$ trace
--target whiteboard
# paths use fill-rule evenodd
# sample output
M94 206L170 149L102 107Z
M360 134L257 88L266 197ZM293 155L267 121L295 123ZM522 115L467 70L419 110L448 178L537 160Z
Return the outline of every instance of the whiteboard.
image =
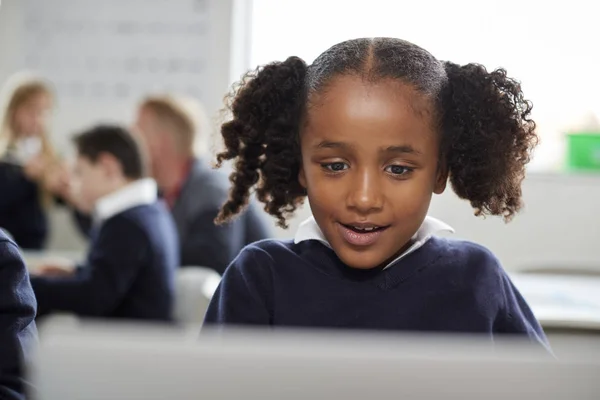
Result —
M26 67L39 71L53 81L60 95L71 100L92 102L137 99L151 91L164 91L184 93L204 100L203 88L209 78L206 73L210 24L208 16L208 0L54 0L50 1L34 0L23 0L23 62Z
M0 79L4 79L11 73L24 69L37 72L53 82L57 94L58 108L53 125L53 138L61 150L68 149L68 137L87 126L101 122L131 123L137 105L144 95L168 92L195 97L203 103L211 118L222 106L222 99L237 72L232 72L232 62L239 61L239 54L245 55L249 26L233 26L234 11L249 13L248 7L238 7L239 0L4 0L0 17Z

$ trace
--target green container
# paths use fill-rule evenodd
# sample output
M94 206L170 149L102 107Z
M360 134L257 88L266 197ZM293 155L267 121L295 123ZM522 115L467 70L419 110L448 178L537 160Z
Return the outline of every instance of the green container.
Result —
M567 151L566 164L568 169L573 170L579 170L596 171L600 172L600 132L578 132L576 133L571 133L567 135Z

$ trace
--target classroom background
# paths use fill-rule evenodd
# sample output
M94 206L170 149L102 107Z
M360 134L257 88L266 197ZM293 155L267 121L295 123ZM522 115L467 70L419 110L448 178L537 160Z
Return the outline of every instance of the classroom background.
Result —
M204 117L196 152L208 161L220 147L218 131L224 96L248 69L295 54L309 62L331 45L349 38L372 36L396 36L421 45L440 59L459 63L478 62L490 69L501 67L521 81L524 93L534 104L533 114L541 141L523 184L525 208L509 224L497 217L475 218L472 207L449 190L434 197L429 214L450 224L456 231L452 236L473 240L491 249L514 279L546 329L571 335L591 332L600 339L600 142L600 59L597 17L589 0L543 3L533 0L436 0L406 1L372 0L360 3L328 0L2 0L0 6L0 85L19 71L32 71L51 82L57 98L51 125L51 139L63 158L73 157L72 135L96 123L114 123L131 126L140 99L151 94L173 93L195 98L203 105ZM80 256L86 252L87 241L74 223L70 210L54 206L50 212L50 236L44 256ZM297 226L311 214L307 203L296 214L286 231L270 222L277 238L292 238ZM185 294L188 303L204 295L206 301L218 283L211 274L210 288L203 293ZM195 291L206 277L181 283L180 290ZM195 324L201 319L202 309L189 311ZM583 135L587 140L582 148L575 139ZM29 260L40 256L31 252Z
M509 225L496 218L473 218L471 207L449 191L435 198L430 213L455 227L457 236L475 240L490 248L510 271L528 268L600 269L598 214L596 209L600 195L600 174L567 170L567 132L597 127L600 81L595 78L599 63L593 14L584 0L553 4L542 9L535 1L428 1L416 3L374 0L367 9L330 2L194 0L178 1L107 0L100 3L92 0L3 0L0 18L0 82L22 69L36 71L54 83L58 98L57 111L52 124L52 138L62 153L70 153L69 136L94 122L113 121L131 124L138 101L145 94L171 92L194 96L204 104L211 128L201 133L201 150L210 156L219 144L215 137L223 96L247 69L295 54L309 61L332 44L349 37L394 35L420 44L439 58L464 63L476 60L490 68L503 67L521 80L525 93L532 101L541 141L524 184L526 209ZM85 246L72 224L67 210L56 208L53 213L49 248L61 251L80 251ZM309 213L307 206L297 214L288 231L277 230L278 237L289 237ZM493 18L506 10L518 10L520 18ZM428 20L425 28L420 18L408 18L404 15L421 15Z

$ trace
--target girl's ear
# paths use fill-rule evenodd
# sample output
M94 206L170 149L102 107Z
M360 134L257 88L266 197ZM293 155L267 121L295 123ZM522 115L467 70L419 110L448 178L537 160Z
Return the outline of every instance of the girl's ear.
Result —
M307 188L305 172L303 167L301 164L298 175L298 180L301 186L305 189Z
M433 192L436 194L442 194L445 190L447 184L448 176L448 171L447 167L444 163L440 163L440 165L438 168L434 190Z

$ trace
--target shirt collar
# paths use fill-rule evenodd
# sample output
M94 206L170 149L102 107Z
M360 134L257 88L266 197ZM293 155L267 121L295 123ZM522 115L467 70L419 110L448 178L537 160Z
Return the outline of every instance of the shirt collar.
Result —
M157 200L157 186L155 180L148 178L137 180L114 192L99 199L96 204L94 213L96 221L103 221L112 217L128 209L138 206L152 204Z
M389 267L400 260L421 247L434 235L441 232L445 232L454 233L454 229L442 221L432 217L427 216L420 227L412 238L413 243L409 248L389 263L388 263L384 269ZM294 238L294 243L297 244L304 241L311 240L316 240L331 248L329 243L313 217L310 217L301 224L298 229Z

